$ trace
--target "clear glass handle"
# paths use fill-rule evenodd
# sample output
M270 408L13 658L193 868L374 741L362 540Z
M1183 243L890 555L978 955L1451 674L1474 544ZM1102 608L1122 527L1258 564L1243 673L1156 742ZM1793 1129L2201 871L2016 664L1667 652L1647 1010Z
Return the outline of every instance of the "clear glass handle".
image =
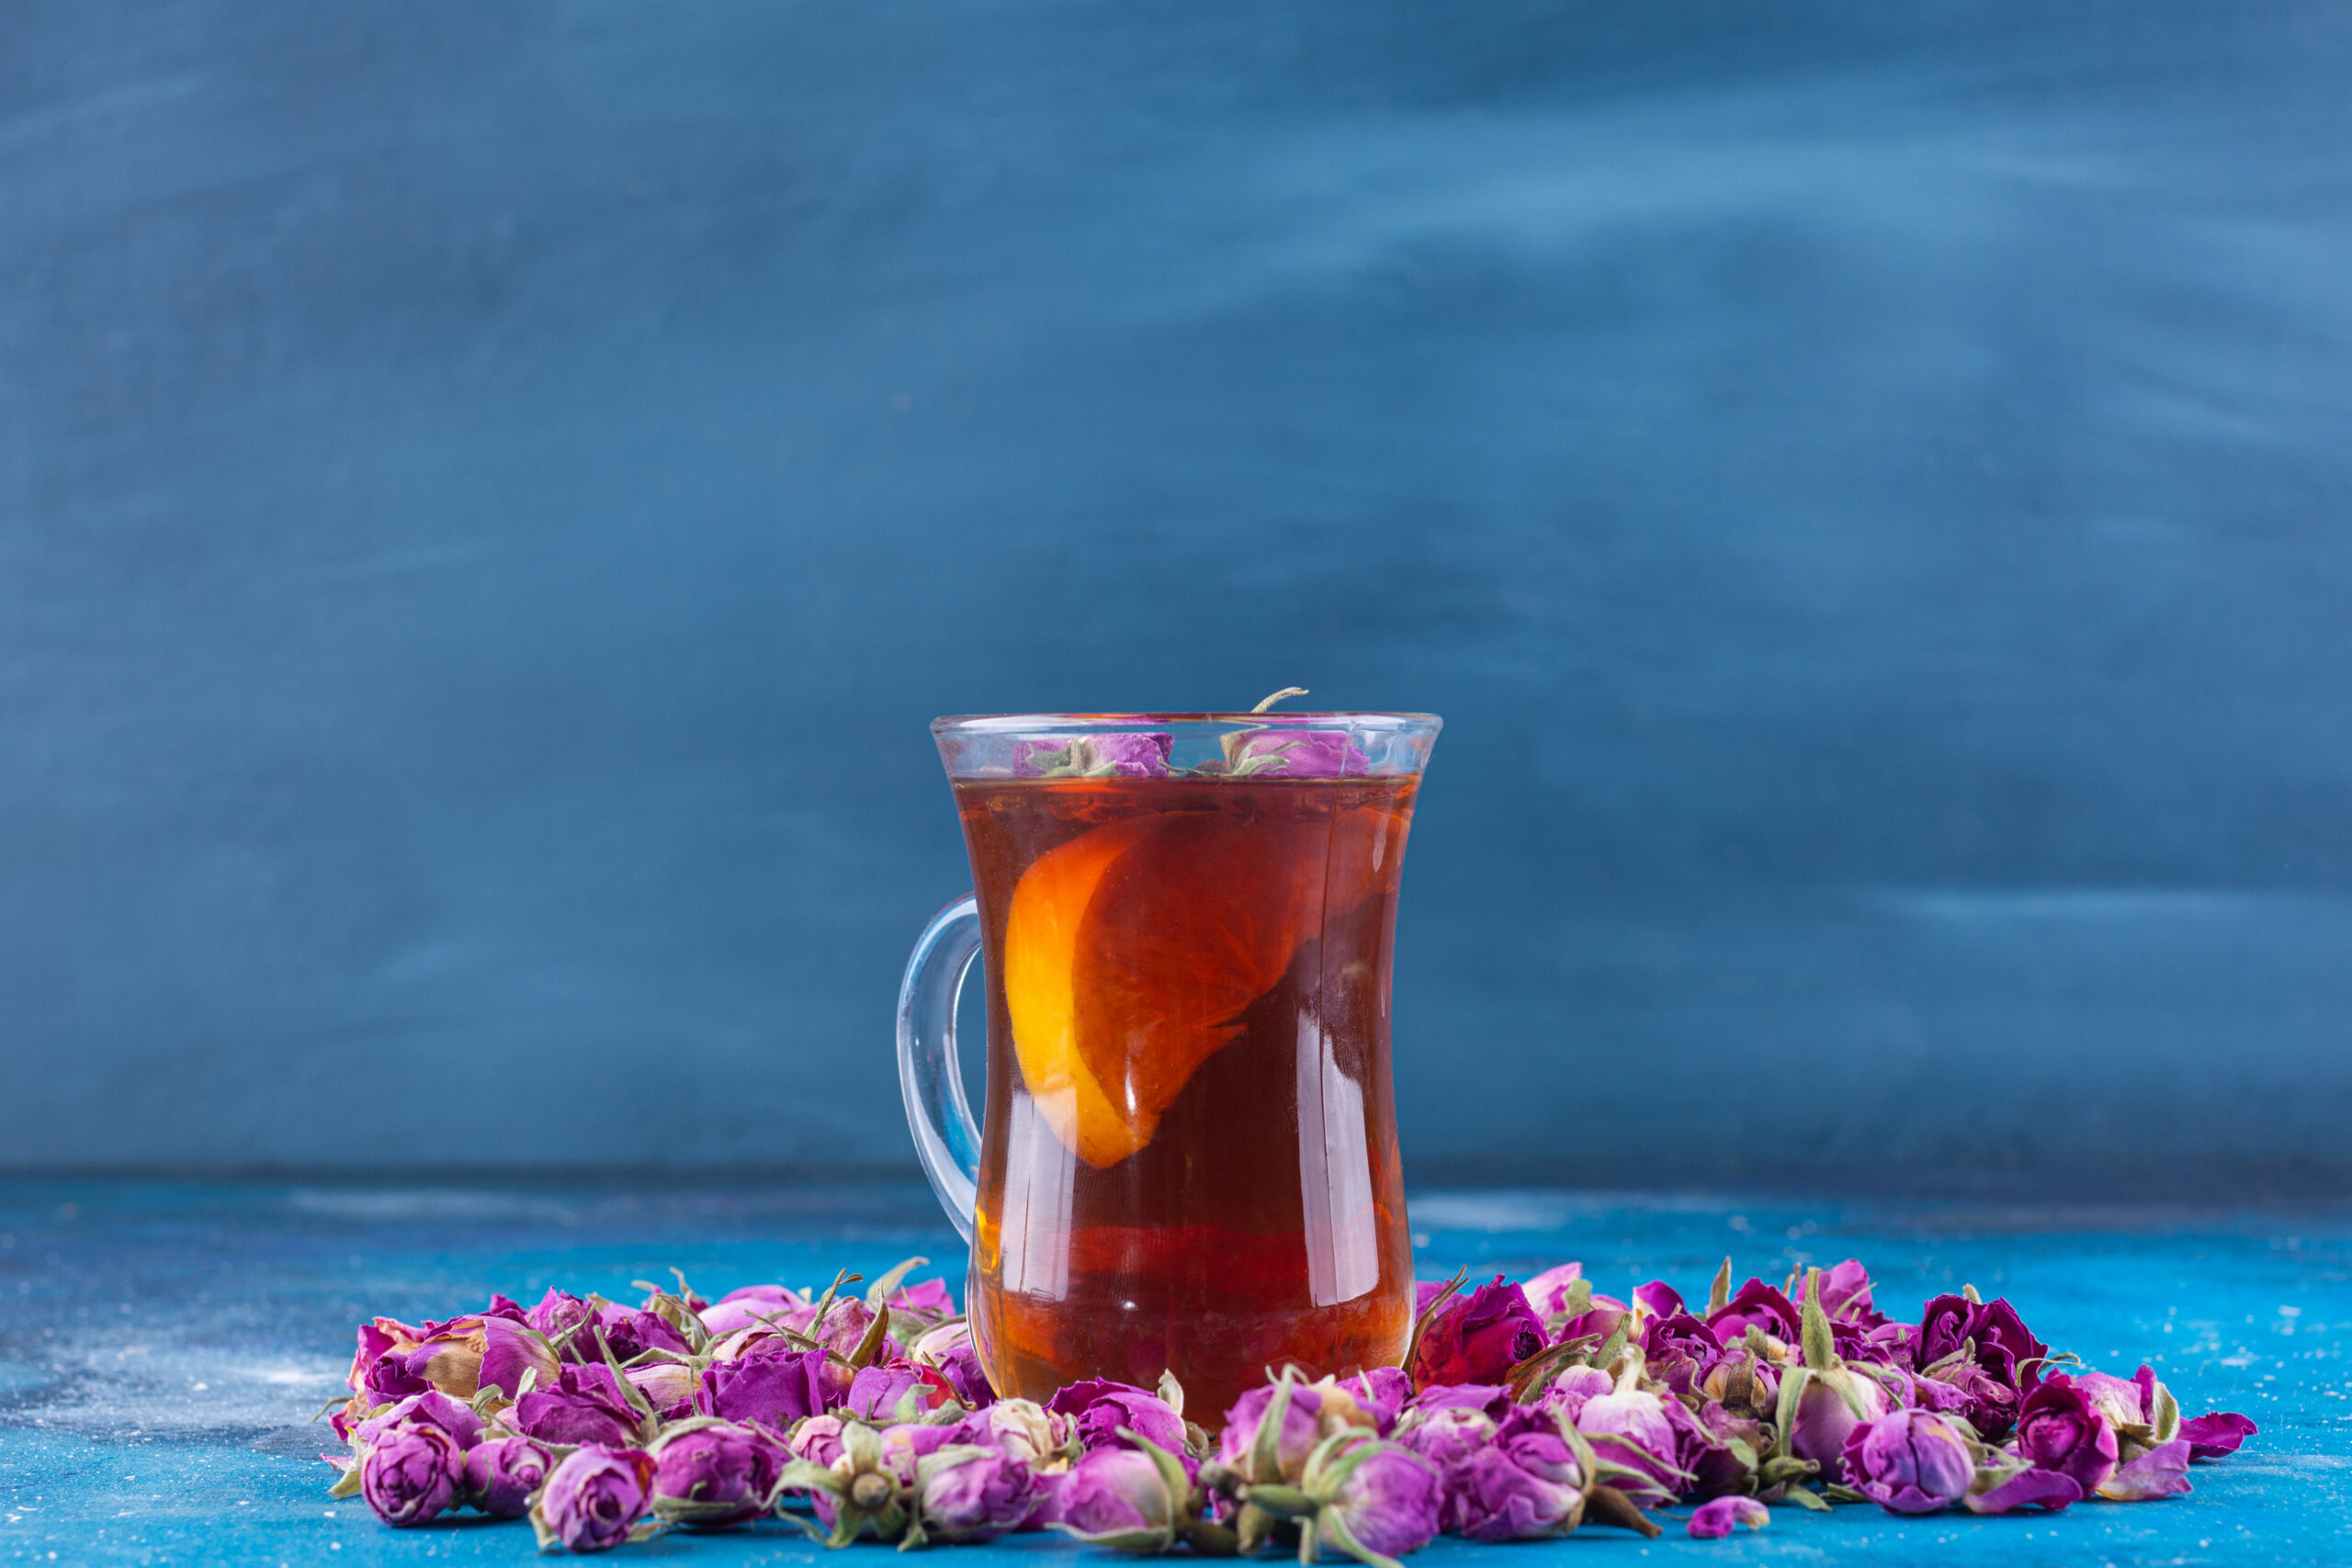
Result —
M968 894L947 906L926 926L912 953L902 983L897 1011L898 1057L905 1108L920 1160L946 1213L967 1244L972 1239L981 1137L966 1098L956 1051L955 1021L956 1001L965 978L981 946L975 897Z

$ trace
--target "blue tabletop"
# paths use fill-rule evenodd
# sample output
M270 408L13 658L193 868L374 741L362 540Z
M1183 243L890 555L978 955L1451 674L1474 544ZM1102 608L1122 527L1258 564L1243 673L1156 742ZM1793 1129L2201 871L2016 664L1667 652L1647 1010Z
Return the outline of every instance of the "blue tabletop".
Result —
M622 1295L676 1264L707 1294L753 1281L821 1281L843 1266L873 1275L908 1254L926 1254L960 1287L964 1251L922 1190L910 1187L409 1188L0 1181L0 1562L346 1563L530 1558L528 1526L460 1517L409 1533L383 1529L360 1504L328 1499L327 1431L305 1419L337 1391L358 1319L377 1312L414 1319L478 1306L493 1289L529 1300L551 1284ZM1521 1275L1574 1257L1604 1290L1659 1276L1697 1295L1727 1251L1742 1271L1777 1277L1793 1264L1863 1258L1891 1311L1966 1282L2011 1298L2045 1339L2120 1374L2150 1361L2192 1413L2228 1407L2254 1416L2263 1432L2235 1459L2193 1471L2194 1494L2153 1504L2081 1506L2062 1516L1901 1519L1861 1506L1816 1517L1781 1506L1765 1532L1714 1543L1684 1539L1677 1521L1654 1543L1597 1527L1554 1544L1489 1549L1442 1540L1415 1561L1435 1564L1498 1552L1532 1559L2061 1563L2352 1563L2352 1210L2193 1211L1653 1198L1542 1192L1427 1192L1412 1201L1421 1274L1440 1277L1463 1265ZM802 1562L827 1555L778 1525L716 1536L673 1535L627 1551L627 1559ZM1024 1538L964 1552L1080 1554L1068 1541Z

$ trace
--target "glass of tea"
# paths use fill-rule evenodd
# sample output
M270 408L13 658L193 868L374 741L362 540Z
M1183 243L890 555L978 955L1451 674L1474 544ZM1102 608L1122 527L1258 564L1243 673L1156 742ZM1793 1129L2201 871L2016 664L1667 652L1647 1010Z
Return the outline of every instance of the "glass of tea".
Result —
M976 889L941 912L917 943L899 998L898 1051L910 1126L932 1184L973 1247L968 1295L975 1343L997 1391L1042 1400L1069 1382L1101 1376L1149 1388L1170 1371L1187 1390L1187 1414L1209 1425L1272 1367L1342 1375L1398 1361L1410 1332L1414 1291L1388 1062L1391 964L1401 864L1417 791L1440 720L1425 714L1240 714L943 717L932 727L954 788ZM983 960L988 1040L984 1118L976 1129L956 1059L956 999L974 957Z

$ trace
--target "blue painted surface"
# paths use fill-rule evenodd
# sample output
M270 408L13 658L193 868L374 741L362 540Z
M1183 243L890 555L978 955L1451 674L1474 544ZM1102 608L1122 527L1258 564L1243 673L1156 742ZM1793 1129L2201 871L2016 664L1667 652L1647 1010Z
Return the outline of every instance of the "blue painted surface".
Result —
M1335 705L1427 707L1447 716L1408 876L1396 1003L1405 1145L1417 1166L1640 1184L1768 1170L2190 1192L2219 1184L2352 1191L2352 732L2342 694L2352 654L2351 23L2340 4L2157 1L1401 3L503 5L69 1L0 15L0 1047L14 1167L900 1163L884 1037L904 949L966 874L924 721L946 711L1238 705L1292 681Z
M0 1193L0 1562L376 1563L531 1558L526 1527L462 1523L404 1534L380 1528L360 1505L327 1500L321 1427L299 1423L334 1392L356 1319L374 1311L417 1316L475 1306L493 1289L533 1295L550 1284L619 1292L676 1262L705 1290L886 1268L911 1251L962 1262L927 1193L916 1188L623 1190L210 1187L11 1182ZM1766 1532L1710 1544L1671 1534L1654 1544L1595 1527L1554 1545L1486 1549L1443 1540L1415 1562L1449 1564L1689 1558L1695 1562L2339 1564L2352 1558L2352 1213L1860 1203L1808 1206L1541 1192L1421 1193L1412 1204L1423 1274L1492 1268L1520 1275L1573 1256L1606 1288L1659 1276L1694 1292L1726 1252L1760 1274L1860 1255L1878 1277L1882 1304L1905 1310L1965 1280L2010 1298L2050 1342L2115 1371L2152 1362L2189 1409L2236 1408L2264 1427L2241 1456L2193 1471L2194 1494L2157 1504L2082 1506L2059 1517L1897 1519L1863 1506L1821 1518L1778 1507ZM775 1528L710 1538L672 1537L631 1554L673 1562L808 1562L824 1554ZM1042 1552L1066 1563L1083 1555L1065 1542L968 1550L989 1562Z

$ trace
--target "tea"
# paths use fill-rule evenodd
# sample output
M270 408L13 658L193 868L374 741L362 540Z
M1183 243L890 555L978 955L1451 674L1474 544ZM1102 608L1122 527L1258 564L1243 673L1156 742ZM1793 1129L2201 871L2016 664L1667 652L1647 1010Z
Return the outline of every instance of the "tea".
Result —
M1413 1275L1390 1096L1388 1001L1398 877L1418 777L1204 776L959 780L955 787L975 876L986 977L990 1057L971 1288L974 1337L999 1392L1042 1399L1072 1380L1101 1376L1148 1387L1171 1370L1188 1391L1187 1415L1213 1427L1237 1395L1284 1362L1343 1375L1398 1359L1410 1330Z

